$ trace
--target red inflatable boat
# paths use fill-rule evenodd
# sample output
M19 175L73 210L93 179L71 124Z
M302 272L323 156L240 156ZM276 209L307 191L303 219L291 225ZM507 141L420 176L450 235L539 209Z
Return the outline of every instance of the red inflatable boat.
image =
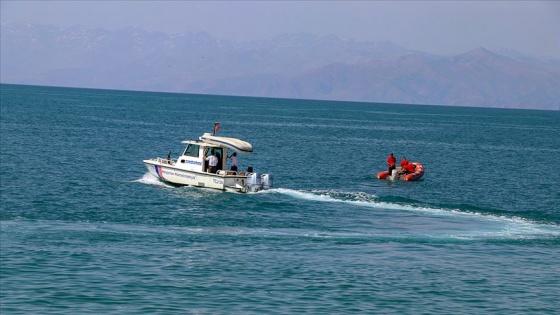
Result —
M401 178L406 181L412 181L420 179L424 174L424 168L422 164L418 162L413 162L411 163L415 166L415 170L413 173L409 173L402 175L400 175ZM388 171L382 171L377 174L377 178L380 179L387 179L398 180L399 176L397 176L393 178L389 178L388 179L389 175ZM397 169L398 173L401 173L402 169L403 168L399 167Z

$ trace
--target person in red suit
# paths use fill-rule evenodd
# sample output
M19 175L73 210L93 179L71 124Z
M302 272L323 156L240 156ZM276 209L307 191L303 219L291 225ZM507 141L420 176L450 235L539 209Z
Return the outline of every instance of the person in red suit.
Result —
M414 173L415 169L416 168L414 164L410 162L407 162L409 163L405 166L404 167L405 173Z
M403 157L403 158L400 163L400 167L403 167L409 163L409 161L405 158L407 157Z
M393 155L393 153L390 153L390 155L387 159L388 171L388 175L391 176L392 172L396 167L396 159Z

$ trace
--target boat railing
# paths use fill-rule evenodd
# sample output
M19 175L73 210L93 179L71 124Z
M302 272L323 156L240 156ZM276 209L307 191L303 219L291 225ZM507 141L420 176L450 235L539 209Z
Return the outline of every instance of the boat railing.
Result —
M238 175L236 171L226 170L220 170L216 173L219 175L232 176L236 176ZM242 176L245 174L241 175Z
M157 160L159 163L164 164L171 165L175 165L176 161L176 160L171 159L163 158L158 157Z

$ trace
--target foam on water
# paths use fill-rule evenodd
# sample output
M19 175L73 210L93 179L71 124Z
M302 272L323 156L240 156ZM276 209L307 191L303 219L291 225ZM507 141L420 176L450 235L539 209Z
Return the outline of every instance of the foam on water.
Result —
M350 240L364 242L402 241L415 243L429 241L447 242L462 241L522 241L557 240L560 235L558 228L537 225L529 226L506 225L504 229L494 231L490 230L462 231L447 233L393 233L378 229L347 231L331 231L312 229L280 228L233 226L216 226L212 227L204 226L160 226L136 224L102 223L51 221L8 220L3 223L1 231L6 236L13 233L20 233L31 228L39 233L57 232L64 233L77 233L81 235L85 233L110 233L141 237L163 235L190 235L251 238L298 239L310 239L339 241Z
M434 217L447 217L451 219L460 221L471 220L475 224L483 224L476 229L468 232L463 231L446 235L439 235L431 234L425 237L433 238L470 239L521 239L545 237L560 238L560 227L553 224L537 223L524 218L482 213L450 208L442 208L399 203L395 203L378 201L377 196L361 192L344 192L332 190L317 190L309 191L280 188L274 188L269 190L262 191L253 194L279 194L306 201L325 203L339 203L362 207L372 208L389 212L400 211L415 213L425 218ZM255 230L243 228L216 228L204 229L196 228L194 231L182 229L191 232L196 231L213 234L246 235L265 234L271 236L293 235L320 237L365 237L371 237L370 233L352 233L348 234L344 233L313 231L298 232L282 230ZM218 191L193 187L181 187L179 193L180 197L196 199L213 198ZM160 181L147 172L143 177L134 181L146 184L167 187L172 187Z
M299 199L320 202L343 203L356 206L373 208L383 210L414 212L420 215L438 217L446 216L452 219L463 220L472 220L495 226L496 227L486 231L478 230L462 234L470 238L474 236L481 237L520 238L539 236L560 237L560 225L538 223L519 217L509 217L501 215L484 214L476 212L466 212L459 209L450 209L383 202L376 201L377 197L360 192L313 191L305 191L280 188L276 188L261 193L276 193L285 195ZM461 237L459 234L453 237Z
M132 181L151 185L162 186L169 186L167 185L156 178L148 172L147 172L139 179Z

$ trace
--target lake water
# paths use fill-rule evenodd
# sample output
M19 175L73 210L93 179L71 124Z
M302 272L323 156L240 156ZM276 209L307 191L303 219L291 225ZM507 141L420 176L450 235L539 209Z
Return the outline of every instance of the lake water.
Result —
M556 314L560 308L560 167L560 112L254 98L1 85L1 193L0 312L4 314L478 314ZM222 125L218 135L240 138L253 144L254 155L240 155L240 169L252 166L257 172L274 174L274 189L252 194L240 194L189 187L169 187L149 175L141 160L171 154L175 158L183 149L182 140L197 139L203 132L211 132L216 119ZM422 162L427 173L417 182L389 182L375 178L391 151L397 157Z

